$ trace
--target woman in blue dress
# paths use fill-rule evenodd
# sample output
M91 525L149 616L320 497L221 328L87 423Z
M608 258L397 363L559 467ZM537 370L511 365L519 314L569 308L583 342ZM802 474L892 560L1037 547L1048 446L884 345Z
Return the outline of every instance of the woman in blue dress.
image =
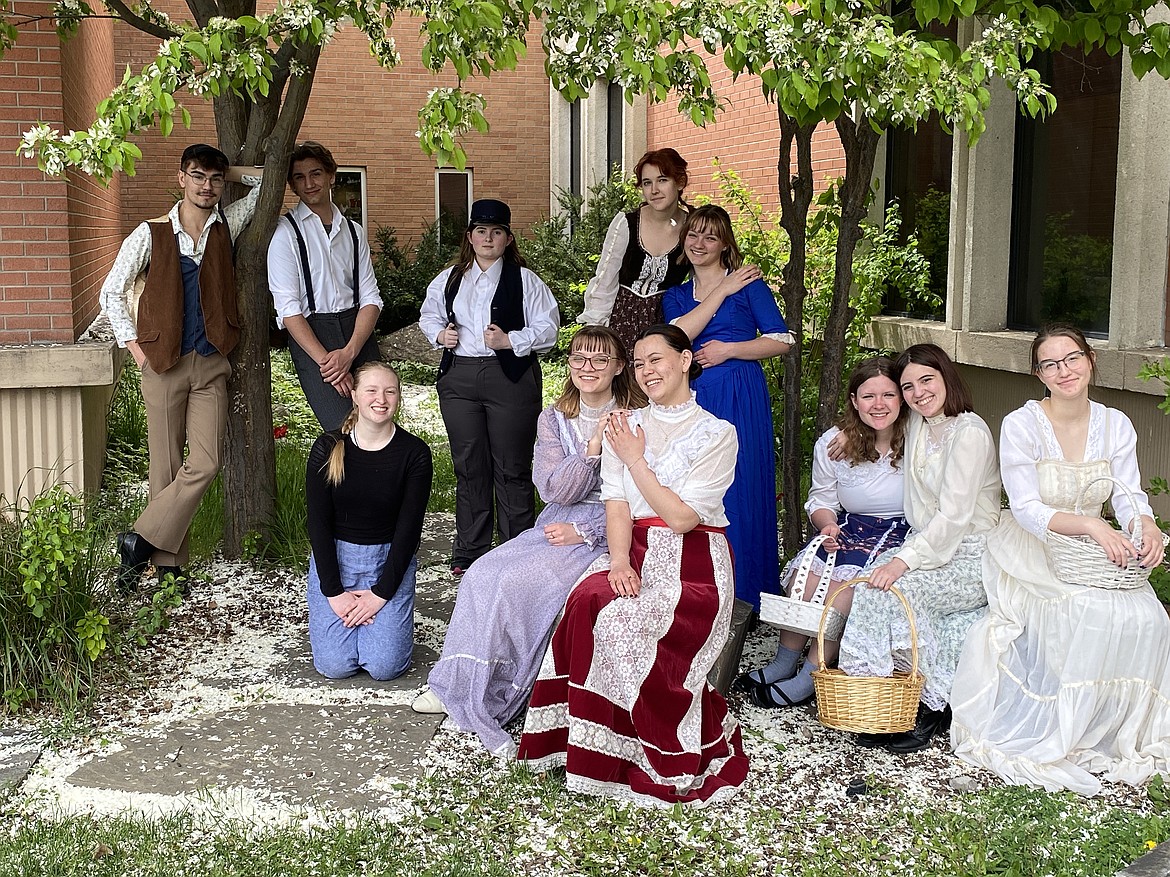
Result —
M744 266L726 210L709 204L689 212L681 232L684 256L692 267L690 280L665 292L663 303L664 318L682 328L693 341L697 360L703 367L703 374L693 385L700 406L736 427L739 445L734 482L726 494L727 534L734 553L736 596L751 603L758 611L760 592L779 592L779 580L774 431L770 395L760 361L786 353L793 341L772 293L755 266Z

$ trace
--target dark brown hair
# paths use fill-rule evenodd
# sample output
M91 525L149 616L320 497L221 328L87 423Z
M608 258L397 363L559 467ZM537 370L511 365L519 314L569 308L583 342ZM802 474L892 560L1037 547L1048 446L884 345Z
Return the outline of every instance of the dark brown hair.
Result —
M702 367L693 357L693 344L687 333L677 326L672 324L655 324L644 329L637 337L636 341L640 341L655 335L662 336L671 348L678 352L688 351L692 353L692 358L687 378L693 383L702 373Z
M589 325L580 328L570 342L569 352L587 352L608 353L620 361L624 367L613 379L611 389L617 407L627 409L641 408L647 406L647 398L633 376L633 371L629 366L629 359L619 336L608 327ZM580 391L573 382L571 376L566 377L565 387L554 406L569 418L576 418L580 412Z
M1089 360L1091 367L1090 381L1095 383L1097 376L1097 366L1095 352L1089 344L1082 330L1068 323L1050 323L1041 327L1031 345L1031 367L1033 372L1039 375L1039 348L1045 342L1056 337L1066 337L1074 341L1081 352L1085 353Z
M690 211L684 220L679 236L684 243L688 233L692 230L698 232L713 232L719 239L725 248L721 255L721 261L724 268L734 271L743 264L743 257L736 242L729 214L721 206L707 203ZM678 259L679 264L690 264L684 249Z
M932 342L913 345L900 354L895 362L896 382L900 387L902 373L908 365L913 364L924 366L938 371L944 382L946 393L943 413L948 416L955 416L964 412L972 412L974 408L970 391L954 363L942 348Z
M647 151L639 160L635 166L635 174L640 187L643 170L646 165L655 165L662 174L674 180L680 190L680 202L681 200L681 190L685 189L689 181L687 173L687 163L676 150L670 147Z
M876 447L876 433L874 429L862 421L858 412L852 403L860 387L870 379L881 376L889 378L897 391L898 383L895 377L895 363L889 356L881 355L864 360L855 366L849 377L847 388L849 400L837 422L838 427L848 440L848 451L851 466L865 462L876 462L880 456ZM909 409L898 392L899 414L892 425L891 444L891 458L895 468L903 457L905 432Z
M338 166L330 150L318 142L309 140L297 145L291 153L287 177L287 182L292 183L293 169L296 162L310 159L319 161L328 174L334 174L337 170Z
M187 146L180 157L180 170L186 173L189 164L193 163L202 168L209 171L217 171L226 174L230 166L229 158L218 148L202 143L198 143Z

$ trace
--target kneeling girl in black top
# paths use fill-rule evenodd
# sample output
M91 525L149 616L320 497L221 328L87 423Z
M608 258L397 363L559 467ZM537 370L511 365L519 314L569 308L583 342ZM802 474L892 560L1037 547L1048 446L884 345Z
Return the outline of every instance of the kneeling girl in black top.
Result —
M371 362L359 368L354 375L353 408L338 432L323 433L310 452L306 475L309 537L312 549L308 582L309 631L315 669L328 678L345 678L364 668L374 679L393 679L409 669L413 645L413 608L418 547L432 479L432 456L427 444L394 423L401 395L398 375L384 363Z

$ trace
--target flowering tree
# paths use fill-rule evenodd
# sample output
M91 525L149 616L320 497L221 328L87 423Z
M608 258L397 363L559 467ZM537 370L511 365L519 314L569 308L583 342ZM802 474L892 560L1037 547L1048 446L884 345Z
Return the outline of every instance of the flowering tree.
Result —
M804 5L742 0L726 5L701 33L708 50L722 49L726 65L736 74L758 74L764 94L777 106L779 129L778 185L782 224L791 241L791 256L783 272L783 294L789 326L804 326L806 229L813 192L811 138L818 123L833 122L845 152L846 170L840 190L840 215L832 299L823 339L815 431L824 432L836 417L840 397L847 329L855 313L850 304L854 252L862 236L861 221L866 215L880 133L890 127L914 127L935 114L946 129L963 133L972 144L983 132L991 77L998 76L1014 94L1022 111L1034 117L1055 110L1055 101L1035 70L1026 66L1035 51L1071 46L1103 46L1114 55L1126 48L1138 77L1152 70L1170 78L1170 27L1153 9L1165 4L1154 0L1092 0L1092 4L1045 6L1026 0L914 0L893 6L903 13L891 16L886 0L810 0ZM781 464L785 505L783 543L790 554L803 542L800 496L802 459L790 451ZM783 447L800 448L802 348L794 344L785 365ZM931 27L976 15L975 37L964 45L931 32Z
M364 31L372 54L387 69L400 63L389 29L398 14L414 17L422 35L421 62L431 71L455 70L460 87L434 89L419 112L419 144L441 164L462 167L466 160L459 138L469 130L487 131L485 99L461 86L466 80L513 67L526 50L526 35L535 17L544 19L543 45L551 78L570 99L584 94L599 72L623 58L620 82L630 93L675 91L698 122L714 118L715 100L703 65L685 45L662 53L663 42L677 43L683 29L673 19L687 20L662 4L609 4L626 9L630 30L580 37L578 26L598 14L591 0L341 0L334 2L279 0L269 13L258 13L255 0L187 0L190 21L174 18L149 3L105 0L103 9L84 0L58 0L49 10L63 36L75 31L82 20L95 14L112 15L161 41L156 56L139 71L131 72L97 108L95 123L87 130L65 133L43 124L25 133L20 149L53 175L73 167L105 182L118 172L132 173L141 153L130 138L153 126L168 136L177 122L191 124L184 100L205 99L212 101L220 148L238 164L266 166L256 217L237 243L236 253L242 334L234 359L228 434L224 455L225 551L238 554L248 533L265 533L274 504L275 476L268 348L268 292L261 282L266 249L281 208L287 164L307 107L319 56L341 25ZM0 53L18 39L21 24L41 17L16 12L9 0L0 0Z

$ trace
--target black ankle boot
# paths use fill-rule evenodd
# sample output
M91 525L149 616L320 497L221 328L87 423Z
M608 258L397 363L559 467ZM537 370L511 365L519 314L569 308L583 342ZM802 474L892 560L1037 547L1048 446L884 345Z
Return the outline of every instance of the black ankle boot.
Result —
M888 751L898 754L908 754L927 748L936 734L946 732L949 728L951 720L951 710L948 704L943 710L931 710L920 703L915 727L909 731L895 736L885 747Z
M116 541L120 562L117 578L117 587L122 594L129 594L137 589L138 581L156 548L139 534L132 530L117 534Z

